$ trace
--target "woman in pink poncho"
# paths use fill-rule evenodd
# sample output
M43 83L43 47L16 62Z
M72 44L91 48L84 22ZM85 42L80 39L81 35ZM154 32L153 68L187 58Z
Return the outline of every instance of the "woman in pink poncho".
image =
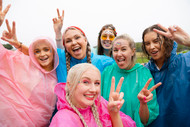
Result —
M135 127L136 125L134 121L130 117L119 111L122 106L124 102L123 98L124 94L119 92L122 84L123 79L122 77L115 92L115 81L113 77L112 81L112 85L110 95L110 99L108 103L103 97L100 96L101 75L100 72L94 65L87 63L81 63L83 64L78 64L74 66L69 70L67 78L67 83L61 83L57 84L55 88L55 92L58 97L57 107L58 111L53 118L50 127L87 127L123 127L121 126L128 127Z
M29 56L25 55L18 50L12 51L5 49L0 43L0 127L10 127L14 126L15 127L41 127L49 125L49 121L53 113L56 101L56 96L54 93L54 88L57 82L57 79L55 70L58 65L58 55L56 51L56 48L53 41L49 38L44 37L40 37L35 40L29 47Z

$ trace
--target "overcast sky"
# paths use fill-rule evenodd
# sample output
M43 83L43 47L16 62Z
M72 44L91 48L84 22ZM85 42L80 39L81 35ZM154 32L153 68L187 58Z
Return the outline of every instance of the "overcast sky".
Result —
M113 24L116 28L118 35L125 33L129 34L136 42L142 41L141 37L144 29L154 24L159 23L167 27L170 25L179 25L190 34L190 0L3 0L3 10L10 2L11 7L6 17L10 22L16 21L16 28L18 40L29 46L33 39L39 36L48 36L54 39L55 37L53 26L52 18L57 17L56 7L65 11L64 23L62 31L63 32L65 28L72 25L80 27L86 34L89 41L92 46L96 45L97 41L98 34L102 26L106 24ZM0 34L6 27L5 22L0 29Z

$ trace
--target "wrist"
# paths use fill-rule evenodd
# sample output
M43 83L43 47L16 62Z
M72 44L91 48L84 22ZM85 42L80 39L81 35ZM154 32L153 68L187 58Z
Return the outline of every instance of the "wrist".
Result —
M20 49L22 48L22 42L18 42L17 45L18 46L14 46L15 48Z

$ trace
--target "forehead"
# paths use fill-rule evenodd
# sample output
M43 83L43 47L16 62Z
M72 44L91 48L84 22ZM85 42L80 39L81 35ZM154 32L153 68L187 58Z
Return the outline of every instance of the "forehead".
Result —
M52 47L50 43L46 40L43 40L35 42L34 47L34 49L39 48L49 47L50 49Z
M81 78L88 78L92 80L100 80L101 79L100 72L98 70L94 69L90 69L86 70L82 75Z
M70 29L68 30L67 30L64 36L66 38L70 38L76 35L84 35L81 33L82 32L76 29Z
M157 33L152 31L147 33L146 33L144 37L144 41L146 42L147 41L153 40L157 38Z
M123 39L119 39L115 40L115 41L113 45L113 48L121 47L125 47L123 46L128 47L129 46L129 42L127 40Z
M104 34L114 34L113 31L114 30L106 29L101 33Z

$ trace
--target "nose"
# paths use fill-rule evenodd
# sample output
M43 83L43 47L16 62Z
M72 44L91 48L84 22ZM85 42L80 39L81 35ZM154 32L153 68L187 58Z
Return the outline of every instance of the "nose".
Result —
M150 49L154 49L155 47L156 46L152 43L150 43Z
M106 40L110 40L108 35L106 39Z
M96 91L96 87L94 83L90 85L90 90L91 92L95 92Z
M45 54L44 50L43 52L42 50L40 53L40 56L44 56Z
M117 55L120 56L122 54L120 50L119 49Z
M74 45L78 43L77 42L76 40L72 40L72 44Z

